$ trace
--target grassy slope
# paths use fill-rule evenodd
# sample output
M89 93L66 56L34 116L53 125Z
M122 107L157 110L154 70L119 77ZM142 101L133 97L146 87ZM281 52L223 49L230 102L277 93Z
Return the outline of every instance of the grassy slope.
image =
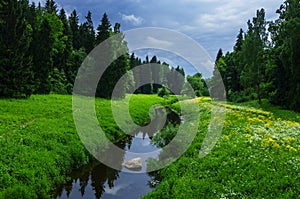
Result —
M0 146L1 150L0 157L0 198L48 198L51 190L56 183L60 183L65 180L65 176L72 168L76 168L87 163L90 158L84 147L80 141L75 129L72 114L72 96L52 95L47 96L33 96L27 100L14 100L0 99ZM159 103L163 100L155 96L135 95L131 99L130 104L134 104L134 108L130 111L136 123L141 124L148 122L150 118L148 112L149 108L155 103ZM96 99L97 115L103 128L117 140L121 135L118 128L113 121L112 115L110 113L111 105L109 100ZM122 100L117 103L123 103Z
M144 198L295 198L299 197L300 183L300 129L299 118L300 114L270 106L265 101L260 110L256 102L248 103L238 106L234 104L219 104L218 106L227 106L227 116L221 138L211 153L202 159L198 158L199 151L210 119L210 111L211 104L204 99L199 99L199 103L201 111L201 121L198 134L193 143L181 158L173 164L159 172L159 177L162 181L156 190ZM173 106L178 109L178 103Z

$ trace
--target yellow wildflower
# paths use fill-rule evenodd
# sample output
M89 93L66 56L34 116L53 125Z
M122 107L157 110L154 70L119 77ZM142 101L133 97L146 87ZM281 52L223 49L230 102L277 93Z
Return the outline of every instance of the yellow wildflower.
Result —
M271 122L269 120L265 125L265 127L269 128L271 126Z
M229 140L229 136L225 135L222 137L226 140Z
M287 149L291 151L295 151L296 152L298 150L293 147L289 145L287 145L286 148Z
M281 147L278 143L274 143L273 146L273 148L281 149Z
M289 142L290 143L296 141L296 138L292 137L287 137L289 138L283 138L283 140Z
M251 139L252 139L252 135L248 134L247 133L246 138Z

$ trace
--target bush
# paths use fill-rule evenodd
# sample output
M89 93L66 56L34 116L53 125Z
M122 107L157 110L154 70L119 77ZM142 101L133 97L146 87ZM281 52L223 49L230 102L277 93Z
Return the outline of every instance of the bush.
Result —
M169 89L163 86L163 87L158 90L158 96L161 97L169 96L171 93Z

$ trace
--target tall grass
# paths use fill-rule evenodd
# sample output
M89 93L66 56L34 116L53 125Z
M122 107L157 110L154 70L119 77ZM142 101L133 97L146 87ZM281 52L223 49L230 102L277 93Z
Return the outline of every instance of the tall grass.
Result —
M193 143L185 153L174 163L158 172L158 178L161 182L155 190L143 198L255 198L298 198L300 187L300 131L299 114L289 111L284 110L265 104L261 107L255 106L256 103L251 104L226 104L220 103L216 106L225 106L227 111L227 116L221 138L211 152L205 157L201 159L198 157L210 118L211 103L207 100L203 99L198 99L201 110L201 120L197 136ZM174 108L178 107L175 103Z
M92 157L86 151L77 134L72 115L72 96L56 95L35 95L26 100L4 99L0 99L0 147L1 151L0 156L0 198L50 198L51 191L57 184L65 182L66 176L72 169L77 168L88 163ZM130 103L130 111L134 121L138 124L144 124L150 121L150 117L148 113L150 107L155 103L160 103L163 99L156 96L137 95L139 96L132 96ZM111 138L113 141L121 138L122 134L115 123L111 113L111 104L110 100L96 99L96 110L100 125ZM118 103L124 103L121 99Z

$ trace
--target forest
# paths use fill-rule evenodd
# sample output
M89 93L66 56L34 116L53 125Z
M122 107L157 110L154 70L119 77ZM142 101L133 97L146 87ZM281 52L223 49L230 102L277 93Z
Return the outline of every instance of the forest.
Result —
M27 0L17 1L16 0L1 3L1 67L1 75L0 96L8 98L24 98L28 97L32 94L47 94L51 93L64 94L72 94L72 89L78 70L84 59L98 44L111 37L118 34L122 34L120 28L121 24L117 23L112 27L106 12L95 30L92 18L92 12L88 12L83 23L79 23L79 17L75 9L68 17L63 8L58 11L56 3L52 0L47 0L44 6L31 4ZM125 73L136 66L144 64L160 64L170 66L166 63L161 63L155 56L150 59L147 55L143 61L129 52L117 59L111 64L99 82L97 91L95 96L105 98L110 98L115 84ZM165 83L166 87L177 82L177 88L180 92L183 88L185 74L183 68L178 67L168 67L169 70L163 71L149 71L141 77L140 73L124 86L124 90L138 82L142 78L151 80L154 76L162 78ZM162 86L149 84L141 87L134 93L139 93L150 94L157 93ZM201 93L207 94L203 84ZM197 79L190 77L190 81L198 81ZM179 77L176 72L180 73L183 77ZM123 45L128 50L124 40ZM163 89L164 94L168 89ZM203 79L200 83L204 84Z
M112 26L105 12L96 29L92 19L92 13L88 11L84 22L80 23L75 9L68 17L64 9L58 10L55 1L47 0L44 6L35 4L25 0L18 1L11 0L1 2L1 31L0 36L1 54L0 66L1 74L0 97L28 97L32 94L47 94L52 93L71 94L75 78L79 67L84 59L95 46L112 36L121 33L120 23L116 23ZM299 111L299 96L300 82L299 78L300 68L300 54L298 47L300 38L299 31L299 1L288 0L284 2L277 11L279 18L273 21L266 21L264 9L258 10L255 17L247 22L248 30L240 29L232 52L223 53L221 48L216 56L215 67L221 74L226 90L226 96L229 101L242 102L256 99L260 101L264 98L268 99L270 103L294 110ZM127 71L141 64L153 63L169 65L160 62L155 55L149 60L148 56L143 60L128 53L115 61L101 79L95 96L109 98L113 87L117 80ZM195 74L194 78L190 76L187 80L193 82L193 88L200 87L196 92L198 96L208 95L206 81L209 85L210 92L214 93L214 77L203 82L201 74ZM167 87L171 79L177 78L173 71L179 72L184 76L184 69L179 67L170 67L170 71L149 71L146 78L150 79L157 74L162 73ZM161 86L148 84L137 90L136 93L157 93ZM125 87L133 86L142 77L134 77ZM180 83L178 87L181 91L185 80L175 81ZM202 80L197 80L197 75Z
M242 102L257 99L260 103L262 98L269 99L270 103L297 111L300 110L299 92L300 86L300 49L299 51L300 36L299 32L300 28L300 5L299 1L289 0L284 2L276 12L280 17L274 21L266 21L265 16L266 14L264 9L257 10L256 16L247 22L248 29L244 30L240 29L232 52L227 52L224 56L221 48L217 55L215 67L220 71L225 85L227 98L231 101L238 102Z

